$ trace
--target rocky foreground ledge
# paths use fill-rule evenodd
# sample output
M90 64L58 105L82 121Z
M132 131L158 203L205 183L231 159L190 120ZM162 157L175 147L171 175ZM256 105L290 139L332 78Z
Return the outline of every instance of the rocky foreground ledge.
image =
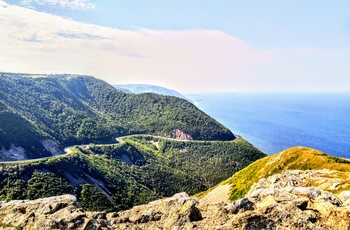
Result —
M211 229L350 229L350 191L343 191L336 195L321 188L326 184L336 187L344 180L349 180L350 178L336 178L336 172L327 170L317 171L290 171L272 176L266 179L262 179L251 188L247 197L229 204L221 203L204 203L195 198L190 197L185 193L179 193L172 197L159 200L144 205L138 206L126 211L112 213L96 212L85 212L77 202L74 196L66 195L29 201L30 200L4 202L0 202L0 229L116 229Z

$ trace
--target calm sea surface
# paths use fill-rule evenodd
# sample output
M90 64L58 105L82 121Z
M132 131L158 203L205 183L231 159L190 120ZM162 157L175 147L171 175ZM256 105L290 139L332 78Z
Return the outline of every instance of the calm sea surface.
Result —
M298 94L216 94L194 95L188 95L186 96L196 102L197 107L201 109L214 118L229 128L232 132L241 136L253 144L265 153L269 154L276 153L293 146L305 146L315 148L327 153L338 156L350 158L350 93L326 93L322 94L300 93Z

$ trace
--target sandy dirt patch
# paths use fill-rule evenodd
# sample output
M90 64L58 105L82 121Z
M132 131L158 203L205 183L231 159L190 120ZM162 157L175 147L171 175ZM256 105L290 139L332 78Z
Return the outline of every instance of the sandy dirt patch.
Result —
M226 185L221 185L217 187L211 191L205 196L201 199L200 200L201 202L206 203L217 202L221 202L230 203L229 199L230 185L231 184L224 184Z

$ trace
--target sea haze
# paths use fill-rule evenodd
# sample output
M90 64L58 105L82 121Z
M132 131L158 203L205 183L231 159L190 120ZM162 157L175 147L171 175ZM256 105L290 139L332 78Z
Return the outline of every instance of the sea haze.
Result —
M276 153L293 146L305 146L314 148L333 155L350 158L350 93L303 93L245 94L216 94L194 95L186 95L196 102L197 107L201 109L211 116L230 128L232 132L241 136L253 144L265 153L270 154Z

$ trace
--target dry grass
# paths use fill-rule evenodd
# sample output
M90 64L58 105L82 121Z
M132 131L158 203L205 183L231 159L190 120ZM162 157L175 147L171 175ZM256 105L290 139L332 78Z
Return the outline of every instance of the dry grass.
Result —
M231 190L230 201L235 200L243 197L249 190L252 185L260 179L266 177L292 169L303 170L315 170L328 169L338 171L338 173L330 175L331 177L344 179L341 185L342 190L346 189L350 186L347 174L341 172L350 172L350 161L346 159L331 156L314 149L303 147L293 147L280 153L263 158L253 163L237 173L228 180L231 185Z

